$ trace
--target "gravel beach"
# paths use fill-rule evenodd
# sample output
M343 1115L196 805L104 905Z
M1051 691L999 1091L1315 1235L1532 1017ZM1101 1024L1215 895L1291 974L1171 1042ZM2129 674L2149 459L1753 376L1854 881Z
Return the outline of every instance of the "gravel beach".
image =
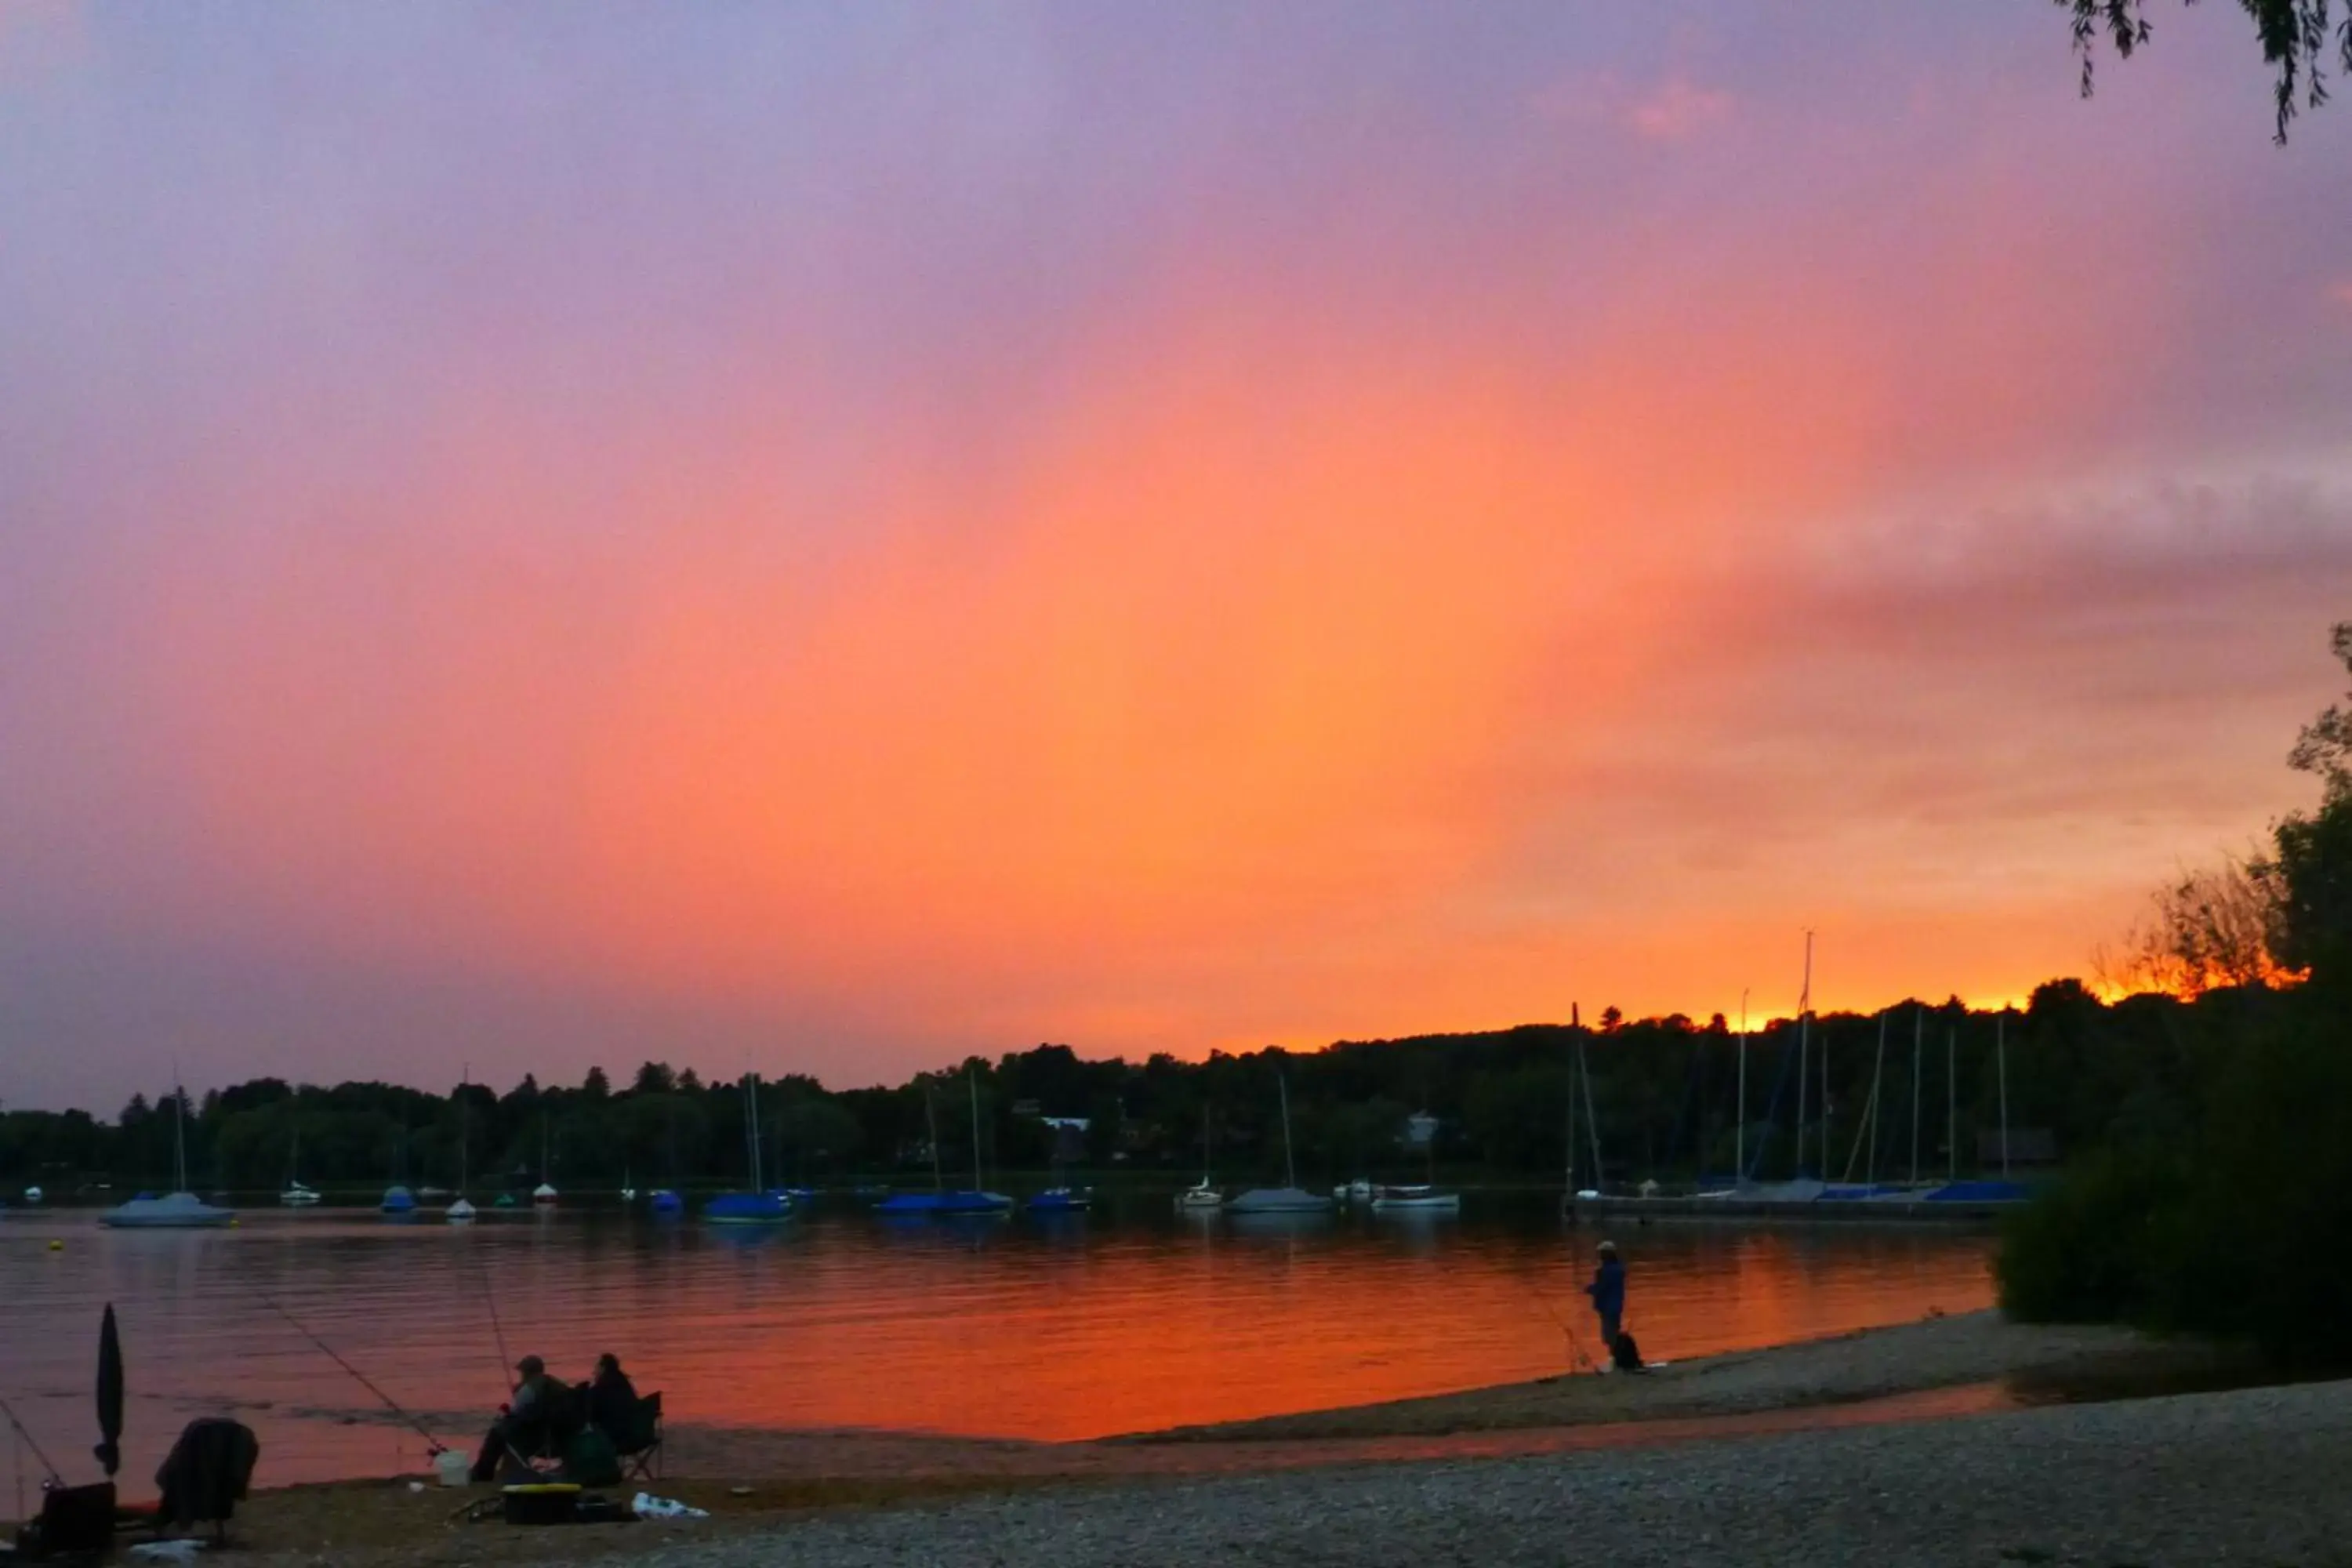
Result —
M1358 1438L1726 1415L1847 1403L2003 1379L2021 1384L2075 1384L2137 1378L2144 1388L2169 1379L2220 1378L2244 1363L2243 1353L2196 1342L2163 1342L2119 1326L2015 1324L1987 1310L1668 1364L1639 1376L1570 1376L1436 1395L1139 1435L1122 1442L1238 1441Z
M861 1568L936 1563L1080 1568L1166 1564L2341 1564L2352 1562L2352 1384L2326 1384L2026 1411L1917 1424L1529 1458L1390 1465L1204 1480L1101 1483L892 1511L818 1517L704 1543L637 1544L628 1556L649 1568Z

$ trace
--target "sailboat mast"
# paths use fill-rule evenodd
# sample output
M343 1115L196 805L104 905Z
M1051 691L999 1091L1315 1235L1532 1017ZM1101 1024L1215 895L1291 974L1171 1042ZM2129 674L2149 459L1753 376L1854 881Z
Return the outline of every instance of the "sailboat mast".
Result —
M1924 1028L1924 1006L1915 1010L1915 1039L1911 1079L1913 1108L1911 1142L1911 1163L1910 1184L1916 1188L1919 1180L1921 1089L1921 1060Z
M1286 1096L1286 1074L1278 1073L1277 1079L1283 1125L1286 1185L1295 1189L1297 1183Z
M1957 1026L1948 1026L1948 1179L1957 1180Z
M186 1173L184 1141L184 1088L175 1081L174 1099L175 1160L175 1192L186 1192L190 1190Z
M1806 1101L1810 1070L1811 977L1812 962L1813 932L1809 929L1805 933L1803 977L1800 1001L1800 1059L1796 1099L1795 1158L1794 1177L1803 1179L1803 1162L1806 1136Z
M1882 1012L1868 1109L1868 1156L1865 1170L1865 1183L1874 1185L1881 1087L1888 1025L1888 1016Z
M1568 1088L1565 1131L1565 1159L1564 1176L1566 1197L1572 1201L1578 1190L1575 1177L1577 1110L1578 1096L1577 1057L1572 1054L1568 1068ZM1571 1002L1570 1040L1573 1047L1580 1025L1578 1005Z
M935 1099L931 1084L926 1080L925 1089L926 1113L934 1173L935 1192L943 1192L944 1188L936 1112Z
M2000 1146L2002 1177L2005 1182L2010 1176L2009 1121L2006 1077L2005 1026L2006 1006L1996 1020L1996 1044L2000 1123Z
M755 1194L764 1192L764 1175L762 1168L759 1116L759 1076L755 1073L746 1074L746 1103L748 1153L751 1175L751 1191Z
M1596 1100L1591 1079L1583 1039L1578 1040L1577 1061L1578 1069L1582 1080L1587 1128L1592 1168L1592 1184L1596 1191L1601 1187L1604 1174L1601 1146L1598 1138Z
M458 1195L461 1199L465 1197L468 1183L469 1110L469 1063L461 1070L461 1087L459 1094L460 1147L460 1178Z
M1747 1178L1747 1163L1745 1156L1745 1137L1748 1102L1747 1081L1748 1033L1748 990L1743 987L1740 1004L1740 1024L1738 1059L1738 1113L1736 1132L1735 1186L1744 1185Z
M984 1186L982 1173L981 1131L978 1109L976 1077L969 1066L967 1071L968 1089L970 1094L973 1152L974 1192L981 1191Z

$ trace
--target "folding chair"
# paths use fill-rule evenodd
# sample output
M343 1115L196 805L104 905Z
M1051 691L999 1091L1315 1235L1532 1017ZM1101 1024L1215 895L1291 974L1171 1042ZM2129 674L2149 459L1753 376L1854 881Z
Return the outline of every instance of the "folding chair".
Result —
M654 1479L660 1475L660 1458L664 1440L663 1419L663 1395L659 1390L639 1397L634 1415L633 1430L625 1435L626 1441L615 1441L615 1448L623 1463L625 1479Z

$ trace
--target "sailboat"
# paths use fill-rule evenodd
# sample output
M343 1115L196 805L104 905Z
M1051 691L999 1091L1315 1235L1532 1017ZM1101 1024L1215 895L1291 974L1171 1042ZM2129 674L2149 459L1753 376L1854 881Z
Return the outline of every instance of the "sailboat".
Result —
M405 1218L413 1215L417 1208L416 1195L404 1184L408 1132L404 1125L395 1147L394 1183L384 1191L379 1205L380 1213L389 1217Z
M1423 1142L1428 1178L1424 1184L1409 1185L1384 1185L1376 1189L1370 1199L1371 1212L1381 1215L1418 1215L1459 1213L1460 1194L1438 1190L1434 1182L1433 1158L1435 1141L1435 1119L1431 1119L1429 1134Z
M1008 1195L985 1190L982 1186L981 1133L978 1111L976 1079L968 1071L968 1087L971 1096L974 1186L971 1189L951 1191L944 1189L940 1165L935 1111L927 1088L926 1108L930 1125L936 1190L929 1194L898 1194L877 1205L874 1212L887 1215L961 1216L1003 1214L1014 1208L1014 1200Z
M703 1210L705 1222L714 1225L770 1225L792 1218L792 1201L782 1194L764 1190L758 1116L759 1079L756 1074L747 1074L742 1081L744 1092L744 1122L750 1184L749 1191L719 1194L707 1202Z
M1030 1213L1047 1215L1086 1212L1091 1205L1092 1189L1069 1185L1060 1156L1063 1129L1057 1124L1051 1127L1055 1144L1053 1163L1055 1176L1055 1184L1031 1196L1023 1206Z
M1223 1193L1212 1184L1211 1149L1211 1120L1209 1109L1204 1104L1202 1117L1203 1153L1203 1169L1202 1180L1198 1184L1179 1194L1175 1205L1180 1211L1213 1211L1222 1207L1224 1202Z
M163 1196L142 1194L103 1214L100 1223L114 1228L192 1228L225 1226L235 1222L235 1211L206 1203L189 1189L186 1173L184 1130L185 1089L174 1085L174 1191Z
M629 1167L625 1162L624 1184L620 1191L621 1201L625 1205L633 1204L637 1196Z
M299 1130L293 1133L289 1154L288 1184L280 1194L281 1205L291 1207L306 1207L319 1205L321 1194L299 1180Z
M674 1216L682 1213L684 1208L683 1199L674 1186L662 1186L655 1189L649 1195L648 1204L649 1212L658 1216ZM677 1164L676 1136L676 1100L672 1098L667 1108L667 1155L670 1176L674 1183L677 1177Z
M469 1066L462 1075L458 1106L459 1111L460 1176L457 1196L446 1208L445 1217L450 1224L467 1224L476 1220L478 1210L466 1196L469 1174Z
M542 1111L542 1141L541 1183L532 1190L531 1200L534 1210L551 1211L556 1206L559 1197L558 1192L549 1180L549 1123L547 1114Z
M1309 1194L1297 1185L1294 1155L1287 1106L1286 1076L1278 1075L1277 1081L1280 1092L1286 1184L1280 1188L1251 1188L1226 1203L1225 1211L1237 1215L1328 1212L1333 1206L1333 1199L1327 1194Z

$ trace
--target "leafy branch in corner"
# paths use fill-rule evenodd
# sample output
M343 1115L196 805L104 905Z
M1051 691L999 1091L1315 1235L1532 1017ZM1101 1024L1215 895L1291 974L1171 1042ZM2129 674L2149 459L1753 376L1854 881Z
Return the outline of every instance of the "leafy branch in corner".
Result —
M2253 21L2265 61L2275 71L2276 142L2284 146L2299 105L2317 109L2329 101L2326 78L2332 30L2335 52L2344 69L2352 72L2352 0L2347 0L2344 20L2331 28L2333 0L2239 0L2239 5ZM2152 28L2145 14L2145 0L2053 0L2070 13L2074 48L2081 61L2081 91L2085 98L2093 94L2095 59L2103 38L2125 60L2151 41Z

